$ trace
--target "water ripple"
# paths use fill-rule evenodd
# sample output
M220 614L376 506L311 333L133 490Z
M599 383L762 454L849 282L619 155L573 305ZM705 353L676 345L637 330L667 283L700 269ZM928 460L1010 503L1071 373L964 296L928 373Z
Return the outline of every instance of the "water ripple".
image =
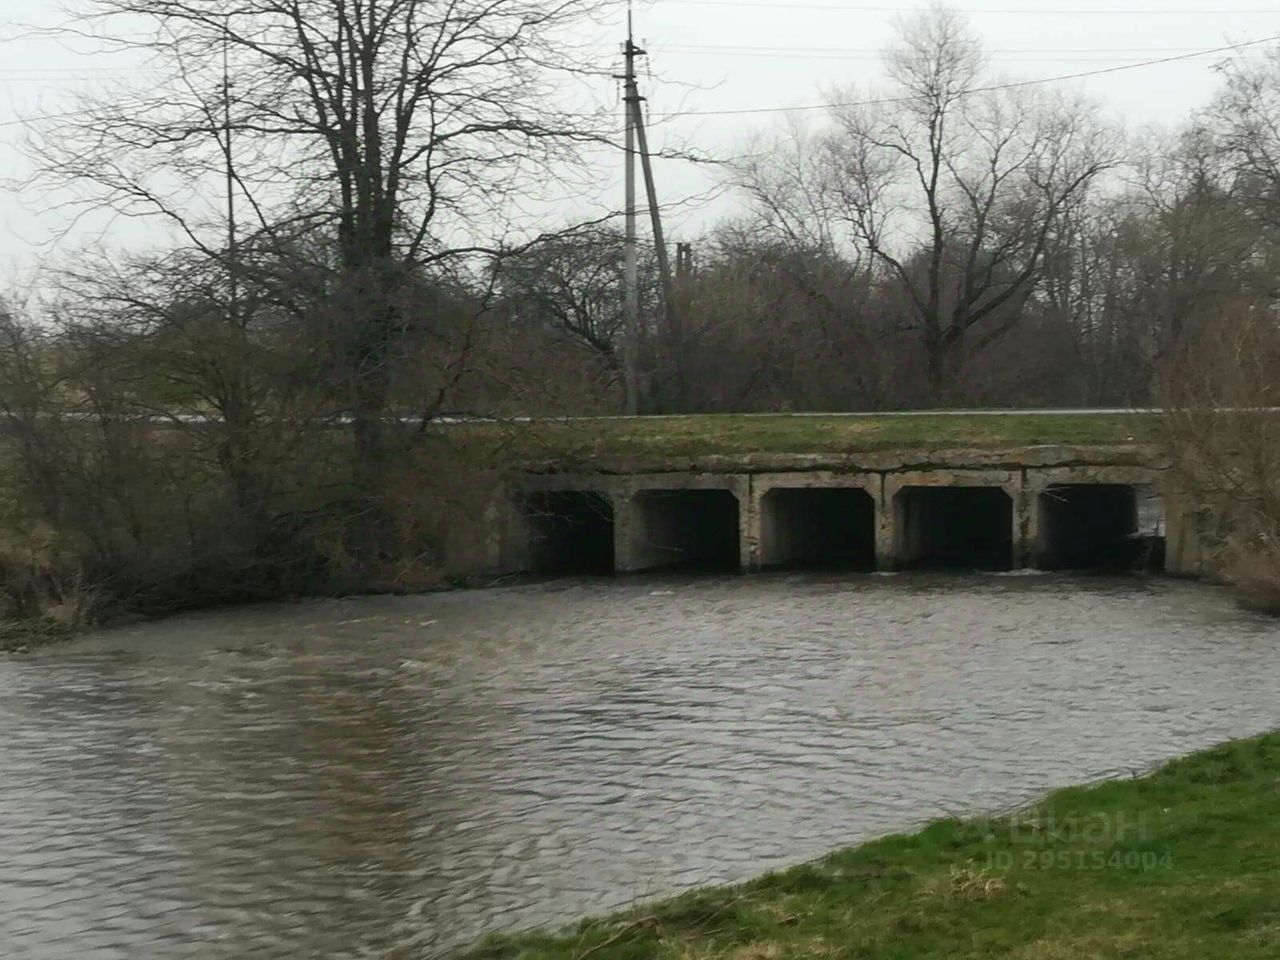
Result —
M0 661L0 944L12 959L114 958L431 957L446 954L485 932L558 922L702 883L732 881L937 816L1008 807L1055 785L1136 771L1161 758L1280 725L1280 632L1272 622L1237 612L1218 590L1185 583L1060 578L782 577L582 582L426 597L364 599L248 609L115 631L39 655Z

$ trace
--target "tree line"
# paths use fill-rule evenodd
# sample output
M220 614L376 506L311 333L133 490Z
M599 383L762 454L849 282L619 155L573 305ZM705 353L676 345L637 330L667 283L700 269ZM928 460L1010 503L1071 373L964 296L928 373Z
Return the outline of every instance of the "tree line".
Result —
M516 433L468 445L441 424L456 418L621 412L627 374L635 376L642 412L839 411L958 405L1142 405L1163 402L1172 369L1220 350L1243 323L1264 340L1272 335L1280 156L1280 54L1223 64L1214 101L1172 134L1132 136L1101 119L1097 106L1064 89L994 82L977 38L960 15L939 8L904 19L886 56L883 88L836 92L825 116L760 132L725 169L740 212L695 240L667 305L652 248L641 255L638 328L624 323L623 240L614 217L567 224L554 211L578 189L591 151L614 146L610 116L572 108L574 91L606 81L611 67L585 59L572 38L608 5L574 0L86 0L71 28L135 50L161 82L88 96L71 115L34 127L29 146L43 186L90 219L137 218L155 231L142 250L81 250L53 272L37 303L11 298L0 312L0 410L6 415L0 573L9 613L91 617L122 598L146 608L311 590L413 586L438 576L460 518L480 508L484 479L515 460ZM1210 390L1216 379L1181 376L1175 382Z
M1098 105L1059 88L998 84L986 71L979 43L958 14L935 10L902 23L897 44L886 53L887 85L835 93L836 106L819 120L794 119L751 140L730 175L743 211L696 240L695 269L677 279L691 389L686 410L866 410L937 406L1142 406L1159 404L1162 370L1193 333L1242 302L1269 308L1274 301L1280 55L1273 49L1262 62L1231 60L1220 66L1220 88L1210 104L1172 132L1129 134L1105 120ZM586 243L532 251L520 293L525 314L612 363L625 332L618 302L619 271L601 271L600 255L622 241L611 232ZM670 410L671 351L658 311L651 309L639 334L650 410Z

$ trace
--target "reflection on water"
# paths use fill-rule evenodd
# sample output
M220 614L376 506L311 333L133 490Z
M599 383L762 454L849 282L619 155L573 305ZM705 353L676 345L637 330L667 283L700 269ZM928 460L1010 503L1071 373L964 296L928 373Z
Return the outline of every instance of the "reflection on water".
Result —
M487 932L562 921L692 885L736 880L932 817L1011 805L1052 786L1139 769L1162 757L1280 725L1280 627L1236 611L1219 591L1187 583L1101 579L780 576L564 582L483 592L253 608L114 631L62 649L0 662L0 940L5 958L436 957Z

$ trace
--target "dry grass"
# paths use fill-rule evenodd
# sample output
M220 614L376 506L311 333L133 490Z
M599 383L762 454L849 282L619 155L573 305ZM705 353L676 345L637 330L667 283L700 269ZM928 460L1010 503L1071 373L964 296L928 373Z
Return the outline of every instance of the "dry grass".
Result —
M930 882L925 889L926 897L973 902L988 900L1003 896L1008 892L1008 885L1005 879L984 868L971 865L952 865L944 875Z

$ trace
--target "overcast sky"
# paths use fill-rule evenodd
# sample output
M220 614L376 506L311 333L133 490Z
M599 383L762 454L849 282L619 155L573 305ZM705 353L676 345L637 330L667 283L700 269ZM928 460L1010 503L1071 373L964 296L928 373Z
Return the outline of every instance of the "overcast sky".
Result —
M654 144L679 140L714 156L731 156L752 133L779 122L779 114L713 113L817 105L834 85L875 86L882 74L878 54L890 38L895 17L915 6L865 0L659 0L635 5L636 38L651 54L641 69L642 88L655 119ZM1031 79L1105 69L1280 34L1280 11L1229 0L1163 0L966 0L947 5L965 12L985 44L994 70L1006 78ZM15 144L21 139L23 118L65 109L67 91L127 76L126 65L111 60L91 43L67 44L28 36L27 26L56 24L65 18L63 0L0 0L0 168L10 175L24 172ZM1064 82L1087 93L1131 131L1150 125L1174 125L1207 100L1217 84L1213 69L1223 53ZM50 244L65 220L40 208L31 198L0 187L0 286L29 271L41 259L86 241L79 233ZM704 193L710 184L706 173L666 161L657 170L664 204ZM712 203L682 204L669 212L671 239L693 235L733 206L724 196ZM620 157L601 159L599 202L620 205ZM625 12L619 6L616 25L601 32L601 48L614 49L625 34ZM656 122L659 114L697 110L700 115ZM128 225L119 236L126 242L139 228ZM615 97L611 86L600 91L601 103ZM1236 55L1256 56L1261 47Z

